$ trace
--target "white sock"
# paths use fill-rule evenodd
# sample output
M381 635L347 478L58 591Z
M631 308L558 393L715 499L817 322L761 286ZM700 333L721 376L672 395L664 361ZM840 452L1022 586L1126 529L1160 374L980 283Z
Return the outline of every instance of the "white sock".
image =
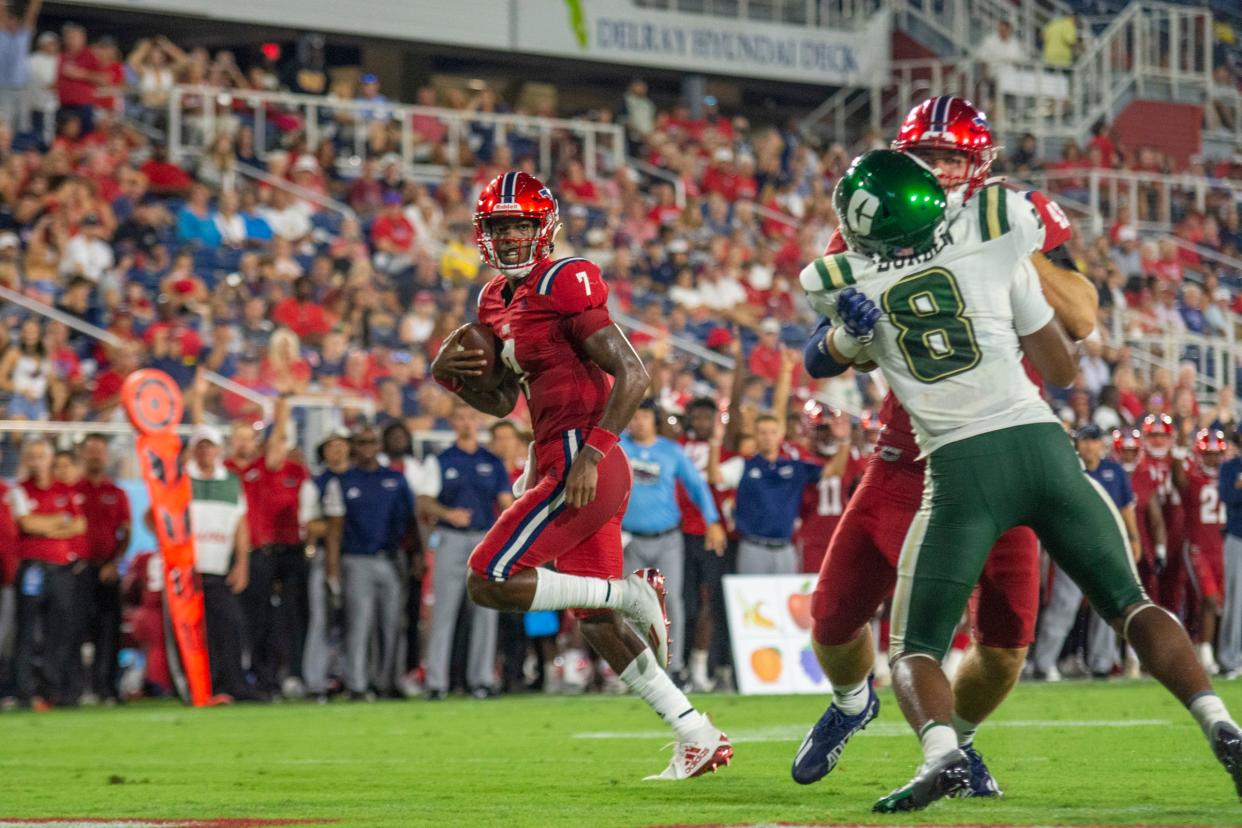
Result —
M625 581L569 575L541 567L535 570L537 578L535 593L529 611L571 609L622 609L625 593Z
M1206 691L1192 699L1188 707L1190 711L1208 738L1212 737L1212 729L1217 724L1223 722L1236 725L1219 697L1214 692Z
M963 719L954 712L952 716L952 725L957 735L959 747L965 747L972 742L979 725L978 723L970 722Z
M690 654L689 667L691 677L702 682L706 682L708 678L708 653L706 650L692 649Z
M853 684L833 686L833 704L847 716L856 716L864 711L869 696L867 680Z
M704 718L659 666L649 649L645 649L619 674L622 682L645 701L663 720L673 728L679 739L685 739L704 722Z
M951 726L942 722L933 721L925 725L919 736L924 755L924 765L931 765L949 753L958 748L957 734Z

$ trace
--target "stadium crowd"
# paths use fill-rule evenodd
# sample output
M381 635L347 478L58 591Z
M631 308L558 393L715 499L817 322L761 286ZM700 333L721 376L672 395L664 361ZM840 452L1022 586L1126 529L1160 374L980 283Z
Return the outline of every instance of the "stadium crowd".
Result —
M230 51L183 50L165 38L142 40L123 60L115 42L72 25L33 36L40 3L32 0L24 17L10 15L1 47L29 52L25 70L0 79L0 162L0 284L60 313L44 316L7 301L0 309L0 418L121 423L120 384L139 366L163 369L184 388L198 427L190 443L202 480L239 476L241 490L225 498L234 528L210 566L209 640L228 668L218 680L235 699L342 692L441 696L458 685L480 695L532 686L580 688L591 669L571 622L555 617L486 616L434 564L488 525L526 459L527 423L521 404L511 420L483 424L428 377L428 366L447 334L471 318L478 290L491 275L473 247L472 208L478 190L503 169L536 170L531 136L476 120L453 158L444 121L425 116L414 123L419 157L449 169L438 181L410 177L399 156L399 131L374 74L330 74L320 37L307 36L284 63L266 55L243 68ZM796 283L801 267L822 253L833 231L831 188L857 148L814 146L792 128L758 125L724 112L715 98L661 109L636 78L611 110L586 117L624 125L629 154L672 174L666 181L619 167L588 178L582 144L568 133L555 136L549 175L565 224L556 252L599 262L619 311L636 318L629 335L650 368L653 429L684 443L702 478L732 539L723 559L702 550L708 527L686 494L678 529L686 545L680 665L696 689L731 685L719 579L737 560L747 520L729 456L786 452L831 467L799 492L801 511L770 531L795 544L794 569L813 572L877 431L883 380L854 372L817 384L806 376L799 352L815 320ZM159 618L158 559L124 558L132 516L107 480L108 441L90 437L71 450L13 432L3 436L3 476L18 480L0 512L10 622L0 640L0 693L34 705L137 694L144 688L121 684L116 655L125 643L145 654L145 692L172 692ZM1237 396L1227 384L1205 405L1197 375L1213 357L1206 349L1184 346L1182 370L1149 369L1132 356L1133 339L1169 331L1233 337L1242 302L1238 273L1172 242L1145 239L1134 229L1156 198L1143 191L1135 217L1124 204L1106 205L1114 223L1100 237L1076 236L1071 251L1101 295L1101 325L1083 347L1082 370L1073 388L1047 390L1069 429L1129 433L1151 415L1169 415L1179 460L1202 428L1237 434ZM375 105L361 112L323 107L314 147L297 111L272 110L265 130L255 130L254 111L238 104L197 156L174 162L161 138L170 90L179 82L233 89L288 90ZM1121 147L1103 123L1087 146L1066 145L1058 162L1041 159L1033 139L1023 140L996 167L1020 180L1043 169L1172 170L1171 161L1149 147ZM309 457L285 445L300 416L280 406L270 426L253 400L204 381L207 369L263 396L369 397L376 415L349 410ZM1188 191L1173 202L1178 237L1234 258L1242 242L1236 203L1214 190L1202 212ZM495 91L425 86L417 101L470 113L511 111ZM387 534L352 521L350 490L388 492L384 480L401 482ZM1169 533L1167 604L1198 624L1192 577ZM1189 171L1238 179L1233 159ZM107 346L64 320L105 328L115 338ZM1060 177L1053 193L1080 200L1081 182ZM349 569L367 569L369 589L350 592ZM453 433L452 445L415 439L430 429ZM185 103L190 129L204 129L192 99ZM833 399L848 415L815 404L815 395ZM1192 508L1161 489L1166 509ZM339 546L343 574L328 561L330 544ZM332 477L341 477L340 497L326 497ZM348 204L345 215L312 194ZM371 631L382 643L368 664ZM1154 535L1143 558L1156 567Z

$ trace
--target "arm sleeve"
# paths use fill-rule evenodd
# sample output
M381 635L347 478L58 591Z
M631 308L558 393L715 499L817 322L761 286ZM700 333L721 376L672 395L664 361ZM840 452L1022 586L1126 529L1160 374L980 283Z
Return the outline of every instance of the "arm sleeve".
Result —
M850 366L839 363L829 354L824 346L824 341L827 331L833 326L827 316L822 316L813 334L804 347L804 367L809 376L815 379L822 379L837 376L847 370Z
M15 486L7 493L7 499L11 512L12 516L15 520L28 515L32 512L32 505L24 490L19 486Z
M1061 207L1037 190L1031 190L1024 194L1043 226L1044 236L1040 250L1046 254L1065 245L1072 236L1072 227L1068 218Z
M720 475L722 479L722 484L727 489L737 489L743 477L745 461L741 456L736 456L721 463L719 467Z
M681 481L689 496L701 513L705 522L709 524L719 522L720 518L706 481L703 475L694 465L686 454L678 446L671 446L671 451L675 452L676 460L675 472L677 479Z
M1039 282L1037 273L1029 258L1023 256L1016 265L1010 289L1010 295L1015 329L1020 337L1034 333L1049 323L1054 317L1054 313L1043 294Z
M432 498L438 498L442 490L442 474L437 455L428 455L423 462L423 469L422 482L415 494Z
M343 517L346 511L341 483L339 478L333 477L328 482L323 493L321 507L324 516L332 518Z
M322 512L318 487L310 480L304 480L299 488L298 499L298 517L299 525L304 528L309 523L322 517Z

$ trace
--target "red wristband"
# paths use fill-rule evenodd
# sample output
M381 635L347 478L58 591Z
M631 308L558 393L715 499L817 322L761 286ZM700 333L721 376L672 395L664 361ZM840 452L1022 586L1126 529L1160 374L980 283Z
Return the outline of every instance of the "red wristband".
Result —
M606 456L617 444L619 440L619 436L598 426L592 429L586 441L585 445L599 452L601 458Z
M448 380L433 377L438 385L455 394L461 391L464 386L464 382L459 378L454 377Z

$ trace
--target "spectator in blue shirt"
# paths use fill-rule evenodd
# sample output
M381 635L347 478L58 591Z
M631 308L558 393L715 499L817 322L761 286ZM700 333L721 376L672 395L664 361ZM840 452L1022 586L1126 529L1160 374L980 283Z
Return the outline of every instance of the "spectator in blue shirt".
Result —
M449 689L449 664L458 613L466 589L467 559L495 521L497 514L513 502L508 473L502 460L479 444L479 420L476 410L459 402L450 418L457 438L453 446L438 455L429 455L424 464L425 487L417 493L419 511L438 521L430 543L437 553L433 576L434 605L426 661L427 697L431 700L444 699ZM468 602L471 623L466 680L472 694L480 699L494 694L498 612Z
M40 12L43 0L28 0L24 14L19 17L14 4L11 0L3 14L3 20L0 26L0 113L15 133L27 130L30 124L30 102L27 90L30 79L29 64L33 28Z
M208 188L201 184L195 184L191 189L187 202L178 210L176 232L178 241L198 247L212 249L219 247L221 243L221 233L214 220L214 216L210 208L210 194Z
M640 404L620 442L633 471L633 484L629 504L622 522L626 571L649 567L660 569L665 578L666 603L670 626L670 640L679 643L671 649L669 669L675 675L683 670L684 626L683 595L685 552L675 485L680 482L702 515L707 527L704 545L718 555L723 555L727 537L706 481L678 444L657 434L660 413L655 401L649 399Z
M825 475L830 467L791 458L780 453L785 427L772 415L762 415L755 420L756 454L749 458L734 457L710 470L714 483L724 488L737 490L735 520L740 539L738 546L738 574L796 574L799 568L799 558L792 539L804 487Z
M339 533L340 541L328 544L327 578L334 584L339 574L347 621L346 658L346 680L351 700L369 699L367 660L372 634L378 626L381 644L381 658L378 671L378 689L383 693L391 692L394 685L401 588L404 577L398 562L407 532L414 531L414 497L402 473L382 466L378 461L380 444L377 432L368 426L355 434L352 441L356 465L343 475L327 482L324 511L331 515L343 503L343 517L333 521L332 531Z

